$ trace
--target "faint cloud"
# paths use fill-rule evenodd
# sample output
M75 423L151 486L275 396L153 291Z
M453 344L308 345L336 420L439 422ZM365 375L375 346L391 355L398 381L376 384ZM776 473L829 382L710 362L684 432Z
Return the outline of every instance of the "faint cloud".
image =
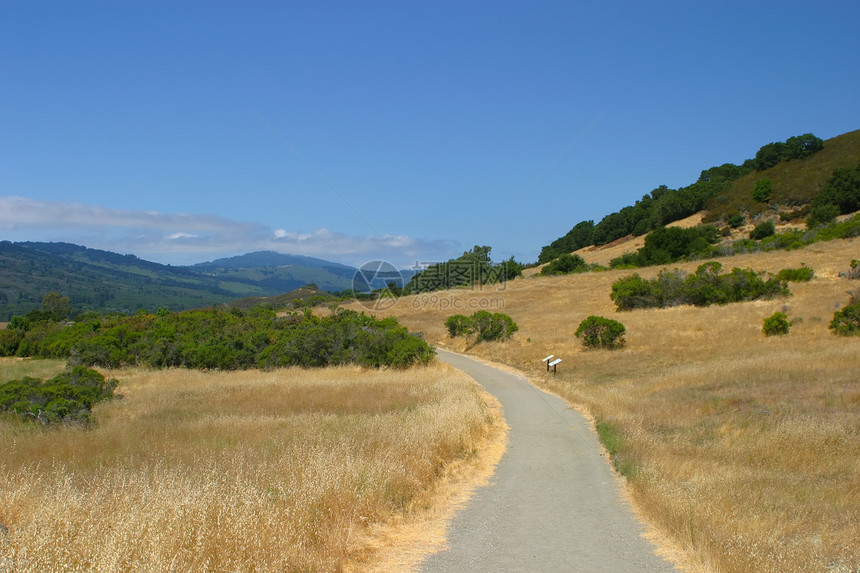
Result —
M148 260L181 265L262 250L317 257L358 267L368 260L388 260L404 269L419 260L446 260L456 249L452 242L441 240L424 240L404 235L391 234L361 236L349 235L323 228L309 232L291 231L284 228L271 229L260 224L237 221L212 215L171 213L117 209L71 202L67 203L42 201L21 197L0 197L0 230L4 231L4 239L15 241L61 241L122 253L131 253Z

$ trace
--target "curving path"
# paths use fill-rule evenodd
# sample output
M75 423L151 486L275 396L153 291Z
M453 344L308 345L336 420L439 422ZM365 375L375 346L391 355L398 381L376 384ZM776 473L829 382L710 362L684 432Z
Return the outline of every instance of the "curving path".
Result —
M675 572L671 564L656 555L653 547L641 536L642 527L621 499L618 484L593 433L584 418L558 398L537 389L519 375L499 370L462 355L439 350L439 358L470 375L501 402L509 427L508 446L489 485L478 490L465 508L452 519L447 536L449 548L428 557L420 568L421 573L499 572Z

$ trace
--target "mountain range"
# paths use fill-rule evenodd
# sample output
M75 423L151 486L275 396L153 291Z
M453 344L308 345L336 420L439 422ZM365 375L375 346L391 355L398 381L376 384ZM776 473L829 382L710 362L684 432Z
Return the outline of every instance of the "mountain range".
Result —
M139 309L155 310L161 307L177 310L227 303L239 298L278 296L312 283L322 290L334 292L353 288L353 279L358 271L353 267L316 258L263 251L186 266L173 266L150 262L129 254L124 255L67 243L18 242L1 241L0 246L0 322L40 307L43 295L53 290L71 298L74 312L85 311L133 313Z

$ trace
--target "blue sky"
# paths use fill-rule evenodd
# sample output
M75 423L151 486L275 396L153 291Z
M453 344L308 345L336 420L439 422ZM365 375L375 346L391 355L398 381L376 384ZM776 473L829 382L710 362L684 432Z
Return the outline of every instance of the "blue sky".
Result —
M381 258L402 267L455 257L475 244L492 245L494 259L536 260L539 249L587 218L597 221L663 184L673 188L694 182L703 168L751 158L763 144L810 132L824 139L860 128L859 3L853 2L462 2L215 2L190 2L0 2L0 240L67 241L171 264L187 264L264 249L315 256L354 265Z

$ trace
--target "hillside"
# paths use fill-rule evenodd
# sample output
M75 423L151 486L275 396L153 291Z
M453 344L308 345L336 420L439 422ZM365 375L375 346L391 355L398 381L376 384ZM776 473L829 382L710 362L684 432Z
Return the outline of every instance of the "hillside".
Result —
M142 308L154 311L161 307L177 310L209 306L248 297L271 297L294 290L314 282L324 290L342 290L351 287L354 269L319 259L260 253L188 267L177 267L145 261L133 255L123 255L66 243L9 242L4 240L0 245L0 322L40 307L43 296L52 290L71 298L73 312L87 311L132 313ZM264 266L252 267L254 263L269 263Z
M260 251L239 256L219 259L186 267L191 271L219 279L227 289L236 285L254 285L260 289L260 296L273 296L289 292L311 283L316 284L321 290L333 292L350 289L356 272L356 268L316 258L284 254L269 251Z
M761 217L776 218L780 213L810 204L827 183L836 168L854 168L860 164L860 129L823 141L810 134L790 138L784 143L771 143L764 146L755 154L757 158L745 160L741 165L726 164L704 169L697 181L676 190L661 186L648 193L631 190L631 196L642 198L616 212L607 215L596 224L592 221L581 221L573 226L570 231L542 248L537 262L545 263L565 253L570 253L584 247L606 245L629 235L642 236L659 227L671 224L699 212L703 212L703 221L724 225L730 216L743 215L747 220ZM791 149L801 140L811 144L809 152L797 151L791 157L768 162L767 151L776 148ZM773 190L768 199L757 201L753 200L753 191L757 183L765 180L770 181Z
M860 129L824 141L824 148L808 158L797 159L782 162L765 170L752 172L735 180L726 191L708 201L705 206L705 222L721 220L734 213L745 212L753 216L764 214L780 207L792 207L809 204L821 190L835 169L839 167L852 167L860 163ZM773 184L773 195L768 203L755 202L752 198L752 192L757 181L768 178Z
M675 546L693 570L744 571L802 571L849 570L860 561L860 520L860 493L855 484L860 471L860 395L856 380L860 367L860 337L837 337L827 329L835 311L860 294L860 282L840 276L860 254L860 238L815 243L805 249L739 255L717 259L726 270L737 267L773 273L805 264L816 272L809 283L790 283L791 297L707 307L688 306L619 312L609 297L614 280L636 273L653 279L664 266L547 277L525 277L495 288L444 291L400 299L391 309L375 309L376 314L393 316L434 343L518 368L534 383L563 397L591 416L602 430L612 437L616 466L627 475L630 494L642 516ZM470 313L478 309L507 313L520 328L510 341L471 345L462 338L449 338L443 322L449 315ZM588 315L606 316L625 324L627 345L622 349L585 351L573 332ZM768 337L762 333L763 320L777 311L785 312L793 323L789 335ZM562 359L556 375L548 374L541 359L550 354ZM691 273L704 261L669 265Z
M262 304L270 305L273 309L280 309L289 306L296 306L297 303L303 305L313 306L316 304L324 302L333 302L339 300L334 295L318 288L312 284L308 284L286 293L267 297L247 297L234 300L226 304L231 307L246 311L257 305Z

